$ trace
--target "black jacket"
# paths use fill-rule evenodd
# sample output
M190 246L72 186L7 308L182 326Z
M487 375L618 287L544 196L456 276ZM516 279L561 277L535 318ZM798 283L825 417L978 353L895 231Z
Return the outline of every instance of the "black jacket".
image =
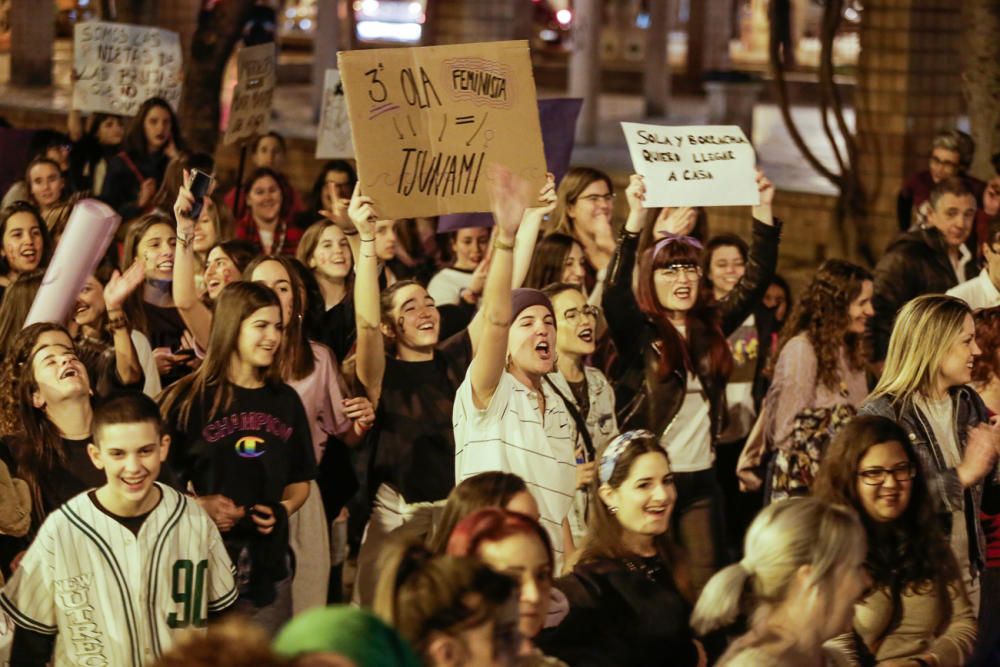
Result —
M690 607L673 582L673 574L664 567L650 577L642 568L649 559L637 559L628 562L606 558L579 564L572 573L556 581L556 587L566 595L570 608L568 616L555 628L547 629L537 638L537 644L546 655L558 658L575 667L693 667L698 664L698 655L689 624Z
M616 403L619 408L618 417L622 430L643 428L662 435L680 410L686 391L687 375L680 369L661 382L657 374L658 356L653 345L661 338L656 328L640 311L632 289L632 276L636 261L638 238L622 235L611 263L603 303L612 337L619 352L619 376L616 383ZM780 223L770 226L754 220L752 243L744 276L730 293L716 305L722 332L727 336L737 329L760 305L762 298L774 275L780 236ZM708 341L703 337L691 336L689 343L693 357L694 371L701 383L710 405L713 439L726 426L725 381L717 381L710 376Z
M874 269L874 289L873 306L875 314L870 323L874 344L874 361L884 360L896 314L903 305L914 298L926 294L942 294L959 283L975 277L978 269L974 261L966 263L964 276L957 276L950 260L944 238L936 228L926 228L901 234L889 247Z
M145 178L152 178L160 185L170 157L161 152L142 155L121 152L109 160L100 198L113 208L122 216L124 223L144 213L143 209L138 206L138 197L140 192L141 180L126 160L125 155Z

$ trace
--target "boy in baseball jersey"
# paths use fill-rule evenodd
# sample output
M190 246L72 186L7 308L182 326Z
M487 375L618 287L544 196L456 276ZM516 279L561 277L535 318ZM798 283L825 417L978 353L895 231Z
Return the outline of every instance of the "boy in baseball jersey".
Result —
M105 472L106 482L102 487L77 495L48 517L0 597L0 604L16 624L10 665L44 665L51 659L54 665L137 667L151 663L187 628L204 628L209 615L229 607L237 598L234 570L216 526L195 501L156 481L170 441L163 435L157 405L143 394L132 394L111 399L96 409L93 420L93 442L87 448L94 465Z

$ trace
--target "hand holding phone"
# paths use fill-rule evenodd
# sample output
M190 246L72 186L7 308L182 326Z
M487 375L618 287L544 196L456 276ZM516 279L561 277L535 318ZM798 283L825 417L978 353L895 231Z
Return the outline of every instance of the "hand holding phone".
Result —
M188 188L192 195L194 200L192 207L189 213L189 217L193 220L197 221L202 211L204 203L204 198L207 194L213 180L212 176L197 169L191 169L191 180Z

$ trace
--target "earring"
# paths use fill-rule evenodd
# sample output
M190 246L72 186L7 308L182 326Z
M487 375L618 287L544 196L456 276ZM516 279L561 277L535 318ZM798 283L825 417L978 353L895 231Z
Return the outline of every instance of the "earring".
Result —
M608 510L611 515L616 515L618 511L618 508L614 506L609 506Z

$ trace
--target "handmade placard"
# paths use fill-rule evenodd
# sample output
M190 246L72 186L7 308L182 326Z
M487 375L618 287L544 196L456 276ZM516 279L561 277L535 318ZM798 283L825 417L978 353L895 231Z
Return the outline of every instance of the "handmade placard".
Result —
M527 40L457 45L339 52L339 69L343 83L362 192L374 198L379 214L387 219L491 210L488 197L488 164L501 164L527 179L537 191L544 185L546 167Z
M635 172L644 177L646 189L645 204L647 208L670 206L722 206L759 204L759 193L756 185L755 168L756 161L754 149L739 126L690 126L672 127L623 122L622 126L628 145Z
M343 158L354 158L354 151L351 136L351 128L339 70L329 68L325 73L323 99L318 131L315 158L320 159Z
M274 89L276 84L276 65L274 43L266 43L250 47L245 47L239 52L237 82L234 92L223 145L228 145L264 134L269 130Z
M134 115L145 100L152 97L161 97L176 109L180 99L183 76L183 63L178 33L156 28L98 21L86 21L74 25L73 108L80 111L108 113L129 116Z

